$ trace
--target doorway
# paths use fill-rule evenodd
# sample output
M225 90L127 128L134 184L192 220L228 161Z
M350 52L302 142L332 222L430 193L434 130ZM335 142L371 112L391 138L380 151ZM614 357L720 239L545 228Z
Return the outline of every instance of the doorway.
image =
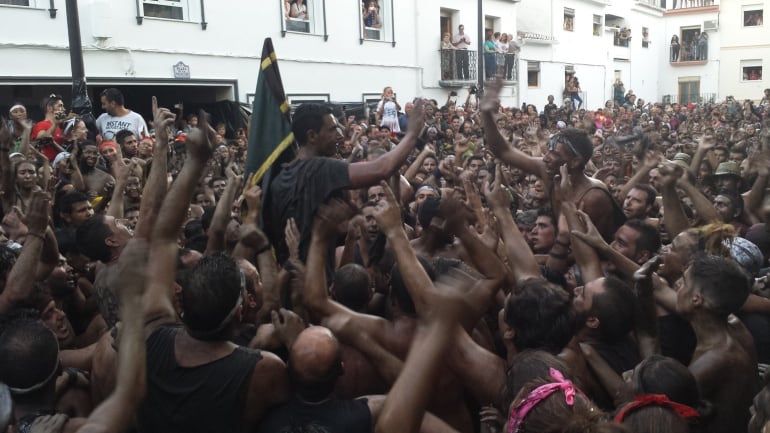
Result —
M680 79L678 86L679 96L678 94L679 103L683 105L691 102L698 103L700 98L700 77L694 78Z

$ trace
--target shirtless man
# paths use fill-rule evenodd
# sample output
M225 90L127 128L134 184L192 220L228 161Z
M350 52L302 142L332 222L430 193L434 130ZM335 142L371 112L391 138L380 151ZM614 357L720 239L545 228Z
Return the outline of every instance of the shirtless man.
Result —
M99 154L97 146L92 143L82 144L82 155L80 161L80 168L86 187L86 193L89 198L92 199L102 194L107 184L112 183L114 184L115 180L110 174L96 167Z
M514 147L504 139L495 125L496 117L499 112L500 102L499 98L502 82L496 81L487 86L485 95L480 105L482 123L485 129L488 145L491 151L504 162L525 172L534 174L544 181L549 192L553 187L553 177L559 172L559 168L566 163L573 189L573 195L567 198L575 203L591 217L605 240L611 240L615 231L622 223L622 217L612 211L618 208L603 182L587 177L584 173L585 166L593 154L593 147L590 140L584 131L576 129L564 129L550 138L548 144L548 153L542 158L529 156Z

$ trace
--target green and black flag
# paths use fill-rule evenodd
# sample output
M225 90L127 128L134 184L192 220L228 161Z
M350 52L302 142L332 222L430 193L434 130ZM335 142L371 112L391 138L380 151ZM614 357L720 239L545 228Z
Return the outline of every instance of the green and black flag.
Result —
M245 177L250 185L256 185L263 179L273 165L291 161L294 156L293 146L294 138L291 128L291 117L290 108L285 95L276 57L271 38L266 38L263 45L260 70L256 88L249 130L247 158L245 170Z

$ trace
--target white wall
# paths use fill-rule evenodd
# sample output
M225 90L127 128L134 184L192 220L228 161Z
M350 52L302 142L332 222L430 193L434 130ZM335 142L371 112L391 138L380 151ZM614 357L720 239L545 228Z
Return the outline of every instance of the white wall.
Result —
M721 48L718 53L721 59L719 71L719 94L724 97L731 95L739 100L746 99L758 100L762 98L763 89L770 88L770 36L770 25L767 21L770 13L770 1L754 0L735 0L723 3L720 7L720 18ZM763 68L763 79L758 81L746 81L742 80L741 60L761 60ZM743 6L756 6L764 9L764 26L743 27Z

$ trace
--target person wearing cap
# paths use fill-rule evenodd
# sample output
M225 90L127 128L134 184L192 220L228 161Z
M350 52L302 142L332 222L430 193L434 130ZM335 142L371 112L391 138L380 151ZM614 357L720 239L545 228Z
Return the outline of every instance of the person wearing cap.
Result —
M716 183L718 188L736 193L740 192L739 189L742 181L739 164L731 161L720 162L714 174L716 178Z

